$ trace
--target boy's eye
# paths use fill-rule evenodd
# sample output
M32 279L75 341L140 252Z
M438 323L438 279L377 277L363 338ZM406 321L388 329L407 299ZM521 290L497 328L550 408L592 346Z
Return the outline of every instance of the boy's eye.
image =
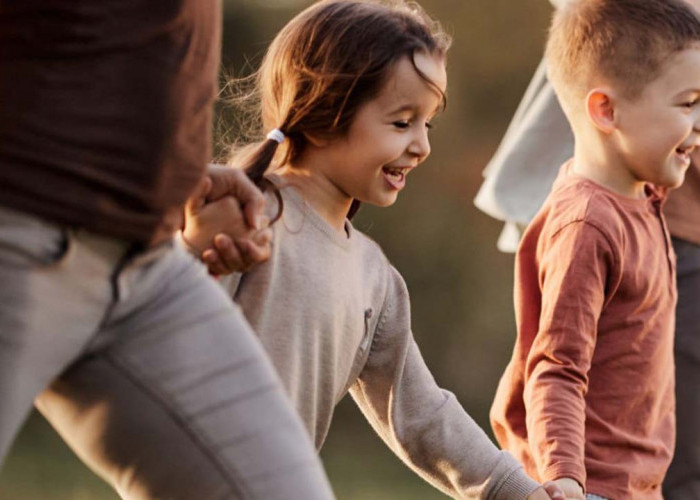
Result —
M425 126L427 129L431 129L435 126L430 122L426 122L425 125Z
M699 101L698 99L694 99L694 100L685 102L681 105L684 107L687 108L692 108L696 106L697 105Z
M397 128L404 129L409 127L410 125L411 124L407 121L405 120L401 120L393 122L393 125Z

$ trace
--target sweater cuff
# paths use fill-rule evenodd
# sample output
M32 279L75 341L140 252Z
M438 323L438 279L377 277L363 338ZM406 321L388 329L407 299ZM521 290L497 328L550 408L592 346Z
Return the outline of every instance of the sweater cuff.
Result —
M502 452L505 459L498 465L497 469L503 469L500 471L494 471L494 478L502 474L502 478L492 498L495 500L524 500L542 485L529 477L525 472L521 464L507 452Z

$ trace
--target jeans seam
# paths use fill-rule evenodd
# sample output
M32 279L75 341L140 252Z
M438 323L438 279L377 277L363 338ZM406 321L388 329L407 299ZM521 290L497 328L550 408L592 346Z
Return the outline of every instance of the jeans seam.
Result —
M190 437L202 454L209 458L210 462L217 468L233 493L237 494L239 499L253 498L245 489L240 474L232 470L234 466L228 466L217 456L216 449L197 428L196 424L174 408L167 396L143 381L136 375L137 369L122 360L110 355L105 355L105 360L145 393L151 396L154 402L163 408L182 431Z

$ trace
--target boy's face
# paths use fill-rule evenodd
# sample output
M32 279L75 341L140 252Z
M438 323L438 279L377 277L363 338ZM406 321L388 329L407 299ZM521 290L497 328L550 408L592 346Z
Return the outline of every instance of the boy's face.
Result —
M695 147L700 147L700 44L696 44L672 56L666 64L657 78L647 85L639 96L633 99L620 99L616 108L618 126L616 132L622 162L636 180L672 188L680 186L690 162L690 154Z

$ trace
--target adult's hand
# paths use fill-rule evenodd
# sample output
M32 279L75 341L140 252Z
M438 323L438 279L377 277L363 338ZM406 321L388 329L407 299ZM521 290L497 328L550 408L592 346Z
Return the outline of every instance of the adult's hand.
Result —
M264 197L262 193L245 174L242 170L223 165L209 164L207 174L211 182L211 186L206 196L206 202L216 201L226 196L231 196L237 200L242 208L246 223L251 229L263 229L262 219L265 203Z

